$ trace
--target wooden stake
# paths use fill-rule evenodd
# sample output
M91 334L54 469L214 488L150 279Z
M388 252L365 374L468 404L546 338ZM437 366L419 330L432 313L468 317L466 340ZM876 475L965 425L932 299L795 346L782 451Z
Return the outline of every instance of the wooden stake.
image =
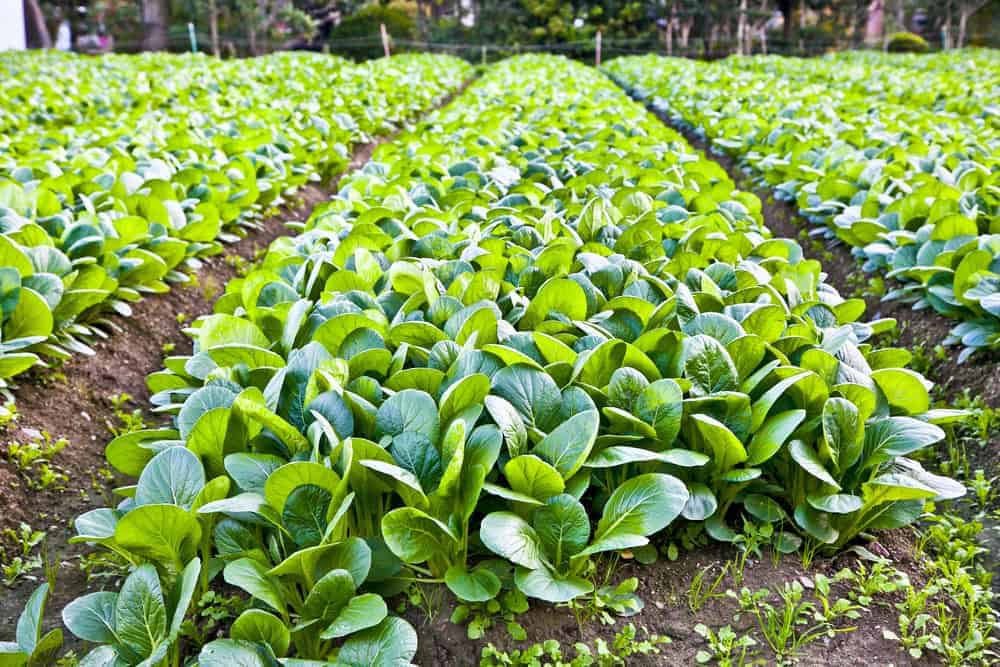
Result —
M389 58L391 54L390 52L389 37L386 27L383 22L380 26L380 32L383 46L384 50L384 57Z
M601 54L602 34L600 30L596 34L595 64L595 67L600 67L601 63Z

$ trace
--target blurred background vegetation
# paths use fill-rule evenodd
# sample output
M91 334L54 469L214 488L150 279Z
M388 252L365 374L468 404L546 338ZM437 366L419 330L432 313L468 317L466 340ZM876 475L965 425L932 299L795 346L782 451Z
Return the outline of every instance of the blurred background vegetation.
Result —
M322 50L360 59L383 55L378 26L385 24L395 50L434 50L454 52L471 60L493 59L524 50L545 49L577 57L593 57L596 32L601 31L604 55L655 51L692 57L715 58L735 53L777 53L807 55L862 46L895 50L934 50L964 46L1000 46L1000 0L656 0L649 2L619 0L558 2L554 0L402 0L368 2L345 0L24 0L30 46L39 47L61 46L87 51L191 50L193 31L198 50L223 56L245 56L290 49Z

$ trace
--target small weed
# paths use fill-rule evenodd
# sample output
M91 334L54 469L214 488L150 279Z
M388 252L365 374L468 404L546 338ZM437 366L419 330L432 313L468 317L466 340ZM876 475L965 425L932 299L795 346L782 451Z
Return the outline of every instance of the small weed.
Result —
M990 586L992 575L981 562L981 558L988 551L975 540L984 526L977 521L967 521L955 515L929 513L924 517L926 524L917 544L917 556L922 556L928 583L920 588L906 587L904 599L895 605L899 613L896 631L884 630L884 637L898 642L911 657L919 658L928 653L937 654L947 665L994 664L999 654L992 649L998 640L996 632L1000 625L1000 615L996 609L996 598Z
M114 411L114 415L119 424L114 424L106 420L106 426L115 438L116 437L129 433L144 429L146 426L141 409L137 408L129 412L124 409L126 404L133 401L132 395L125 393L108 396Z
M513 640L522 641L527 638L526 631L516 620L516 615L526 612L529 607L527 599L519 590L514 589L502 593L498 598L482 603L461 603L456 606L451 616L451 623L462 624L468 622L467 629L467 636L473 640L482 638L487 630L499 620L504 621L509 634Z
M747 654L757 643L750 635L738 635L729 624L715 631L704 624L699 623L694 628L695 632L705 639L708 644L708 650L702 649L697 652L695 659L699 664L704 664L714 661L721 667L740 667L747 664L747 659L754 654Z
M847 595L862 606L868 607L875 603L887 605L889 603L875 599L879 596L895 593L911 586L909 577L906 573L895 569L887 559L879 559L870 566L861 561L854 570L845 569L837 573L838 580L849 582L852 586Z
M688 606L692 613L696 613L712 598L724 597L724 595L716 592L732 566L732 562L727 562L723 566L716 577L706 586L706 577L715 565L710 565L695 574L688 591Z
M5 459L17 468L24 478L29 488L33 490L44 490L51 487L63 489L68 478L64 473L53 467L52 462L55 456L70 443L64 437L54 440L48 432L43 431L26 443L15 441L9 442L4 453Z
M0 560L4 586L11 587L24 578L32 578L31 573L42 568L44 564L41 554L32 554L36 547L42 544L46 536L44 531L34 530L29 524L21 522L17 530L10 528L5 529L2 534L3 541L13 553L8 555L8 548L0 547Z
M18 419L18 414L16 406L13 400L8 400L1 404L0 405L0 432Z
M831 601L829 597L830 579L818 575L814 583L815 591L814 600L805 600L803 584L798 581L786 582L776 591L779 601L776 606L770 602L771 593L767 588L754 591L744 587L739 593L727 591L739 604L741 612L749 612L756 619L759 630L779 661L784 663L794 658L804 646L822 637L832 637L839 633L853 631L855 627L837 627L833 623L847 619L857 619L860 607L849 600L841 598Z
M581 641L573 645L575 655L571 658L563 654L563 648L557 640L550 639L523 649L508 652L500 651L492 643L483 648L479 667L534 667L544 665L548 667L610 667L629 664L629 658L636 656L650 656L659 654L659 645L670 643L670 638L658 635L648 635L642 640L637 639L638 633L634 625L629 624L617 633L610 644L605 640L600 638L595 641L593 648Z
M443 603L444 593L445 589L441 586L434 584L427 584L416 581L412 581L408 586L406 590L406 600L409 604L422 610L430 623L435 618Z

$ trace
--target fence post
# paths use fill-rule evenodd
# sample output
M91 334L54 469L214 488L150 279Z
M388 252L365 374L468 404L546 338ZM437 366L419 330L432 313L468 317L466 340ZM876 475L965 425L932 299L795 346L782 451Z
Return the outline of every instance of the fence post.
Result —
M188 30L191 52L194 53L198 52L197 38L193 22L188 22L187 26Z
M595 67L600 67L601 63L601 56L602 34L600 30L596 34L595 65Z
M485 45L482 45L481 50L481 64L485 66L487 62L487 50Z
M384 57L389 58L391 54L390 52L389 37L386 27L383 22L380 26L380 31L384 52Z

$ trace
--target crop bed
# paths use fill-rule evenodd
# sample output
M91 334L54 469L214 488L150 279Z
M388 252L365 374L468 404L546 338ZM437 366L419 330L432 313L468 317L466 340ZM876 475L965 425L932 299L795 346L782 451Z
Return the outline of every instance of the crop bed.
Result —
M387 133L456 88L468 74L468 66L456 59L415 54L358 66L341 59L299 54L279 54L244 62L162 54L94 59L53 53L44 55L11 53L0 58L5 103L0 118L0 392L11 378L48 359L65 360L74 352L91 353L90 342L106 333L108 312L127 314L143 294L163 292L187 279L185 271L198 268L203 258L221 252L221 243L237 240L245 228L307 183L326 183L349 163L352 147Z
M899 287L885 294L885 299L898 299L961 321L943 342L963 347L960 360L978 351L1000 349L1000 201L998 194L1000 127L995 82L1000 74L1000 60L992 50L919 58L845 54L809 61L771 57L733 59L711 64L652 56L619 58L606 67L609 74L660 112L708 138L717 149L735 156L782 199L795 203L803 216L849 245L866 270L899 281Z
M976 551L945 573L915 562L908 530L931 506L966 494L953 468L940 475L934 450L962 429L971 412L937 404L908 351L876 342L896 324L888 319L864 321L865 301L841 296L794 239L775 237L764 222L761 202L596 70L553 56L521 56L494 65L450 104L376 149L367 165L341 179L337 193L226 285L211 311L186 327L191 353L170 353L147 380L152 408L166 423L119 428L103 452L119 484L100 506L75 517L73 542L92 546L88 587L59 611L64 627L87 647L86 665L310 665L476 664L486 635L483 665L557 661L558 642L511 654L523 639L596 640L596 657L579 645L575 664L827 660L830 649L850 661L902 662L940 653L922 629L941 627L943 617L906 626L890 605L941 599L928 577L971 588L940 604L965 606L963 658L987 663L995 619ZM57 652L63 635L41 632L47 584L33 593L8 653L40 660ZM924 545L969 545L971 538L949 523ZM646 632L601 630L619 617L633 617Z

